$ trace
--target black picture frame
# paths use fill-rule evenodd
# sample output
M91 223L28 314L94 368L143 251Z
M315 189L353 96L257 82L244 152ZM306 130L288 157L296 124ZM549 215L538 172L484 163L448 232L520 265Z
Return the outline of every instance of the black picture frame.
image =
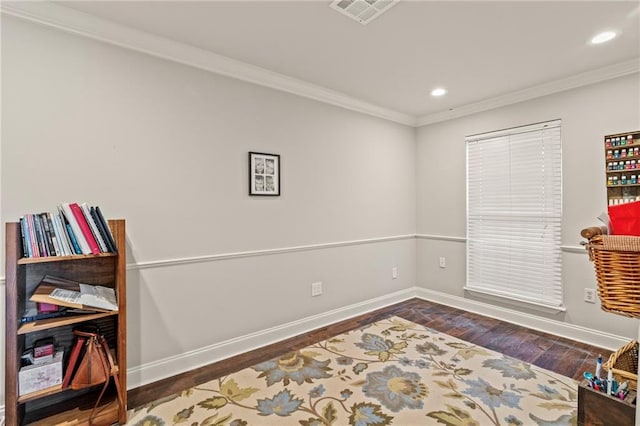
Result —
M279 196L281 191L280 179L281 171L280 155L276 154L253 152L249 152L249 195L254 196Z

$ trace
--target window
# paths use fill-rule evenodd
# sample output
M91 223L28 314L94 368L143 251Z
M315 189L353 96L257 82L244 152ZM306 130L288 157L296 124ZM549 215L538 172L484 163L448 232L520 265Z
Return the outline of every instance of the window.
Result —
M465 289L549 307L562 308L561 259L562 180L561 169L561 121L549 122L467 137L467 284Z

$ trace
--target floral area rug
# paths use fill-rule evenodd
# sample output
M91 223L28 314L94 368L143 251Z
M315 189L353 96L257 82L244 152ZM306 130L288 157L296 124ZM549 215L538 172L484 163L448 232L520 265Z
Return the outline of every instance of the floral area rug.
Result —
M156 401L129 413L129 425L144 426L184 424L192 426L297 425L308 426L331 425L380 426L387 425L449 425L453 426L516 425L575 425L577 421L577 381L455 338L397 317L392 317L240 371Z

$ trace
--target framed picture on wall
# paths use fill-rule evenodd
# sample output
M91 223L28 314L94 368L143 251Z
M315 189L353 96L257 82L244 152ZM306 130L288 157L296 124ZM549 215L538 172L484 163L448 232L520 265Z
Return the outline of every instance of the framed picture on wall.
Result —
M280 196L280 176L281 168L279 155L253 152L249 152L249 195L270 196Z

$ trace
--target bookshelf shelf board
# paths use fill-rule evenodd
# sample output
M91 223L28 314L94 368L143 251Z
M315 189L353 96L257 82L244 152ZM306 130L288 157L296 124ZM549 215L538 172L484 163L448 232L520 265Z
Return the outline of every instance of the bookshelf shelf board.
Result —
M60 262L72 260L78 260L95 258L102 257L114 257L118 254L110 253L101 253L99 254L82 255L62 256L51 256L28 258L20 258L17 262L18 265L40 263L56 262Z
M89 425L89 417L93 403L83 407L79 406L54 414L44 417L36 413L36 417L29 414L25 415L25 424L32 426L70 425ZM113 423L112 419L117 418L119 409L117 400L115 399L115 395L107 395L103 398L105 402L100 404L97 410L97 413L92 420L95 425L109 424Z
M103 312L92 314L82 314L59 318L53 318L28 322L21 325L18 330L17 334L22 335L38 331L45 330L88 321L106 317L118 315L118 311L112 311L110 312Z
M63 391L62 385L57 385L52 387L48 388L35 392L20 396L18 399L18 403L24 403L44 397L56 394Z

